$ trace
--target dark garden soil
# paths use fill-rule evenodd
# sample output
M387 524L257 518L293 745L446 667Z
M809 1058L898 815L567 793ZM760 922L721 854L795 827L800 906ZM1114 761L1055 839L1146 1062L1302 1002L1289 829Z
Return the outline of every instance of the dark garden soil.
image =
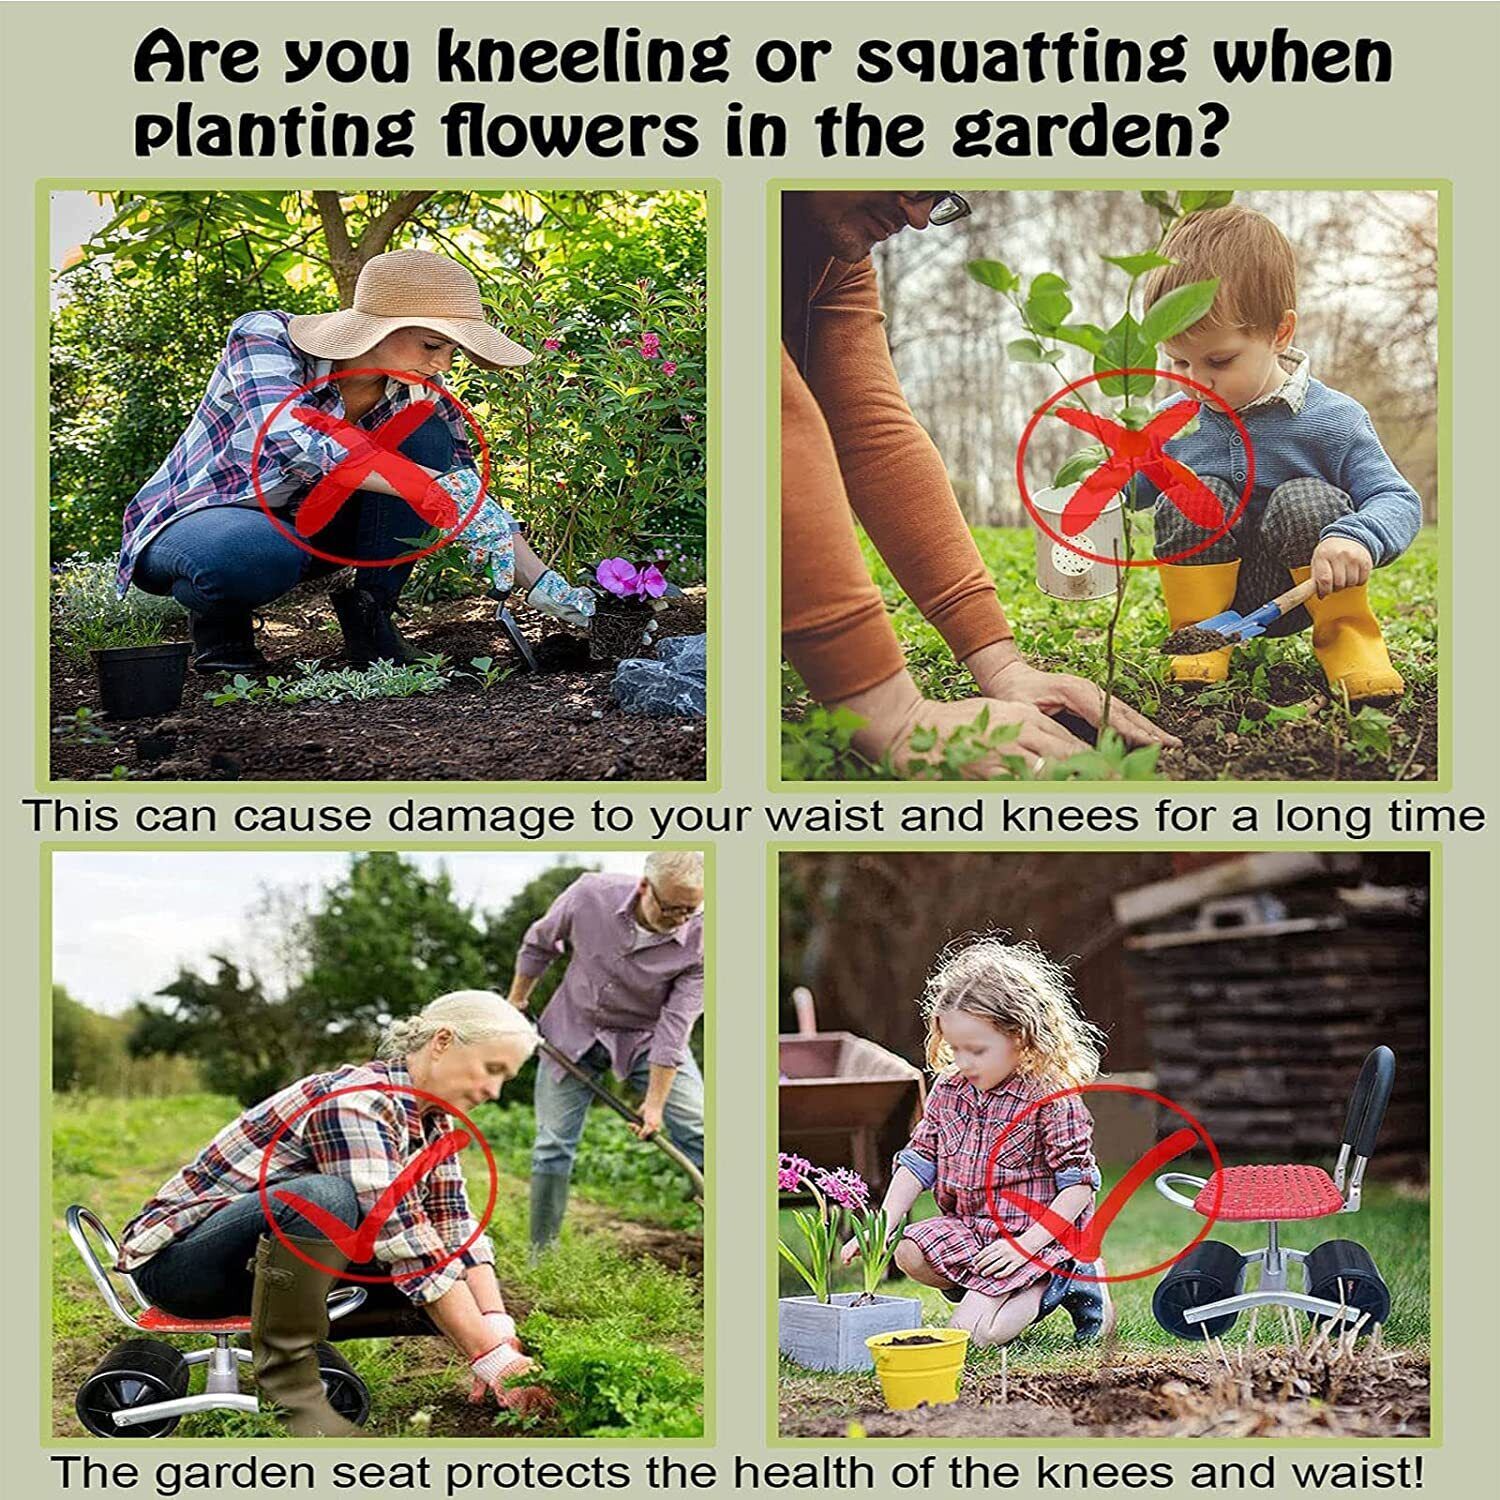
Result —
M1231 644L1231 639L1218 632L1195 626L1186 626L1175 631L1163 641L1160 649L1163 654L1172 655L1200 654L1222 649Z
M1383 728L1389 744L1373 743L1357 721L1352 727L1342 705L1330 702L1326 683L1316 669L1281 660L1270 667L1264 693L1254 697L1245 684L1168 688L1154 721L1183 740L1181 748L1163 750L1158 762L1160 773L1173 780L1426 781L1437 777L1439 745L1438 697L1436 683L1411 684L1400 700L1370 705L1392 721ZM1301 709L1301 716L1281 718L1274 709Z
M439 693L411 698L299 704L237 703L214 708L203 695L227 677L189 673L182 706L168 717L108 725L110 743L88 743L69 733L55 735L52 746L52 779L109 779L120 766L134 780L407 781L695 781L706 777L705 719L623 714L609 694L614 664L590 662L585 644L566 635L541 638L534 615L521 622L542 662L542 672L528 675L494 618L493 602L467 599L416 608L400 621L403 634L420 653L443 653L460 670L480 656L517 669L491 689L457 676ZM267 612L258 638L275 674L295 678L297 661L319 658L329 667L341 665L341 642L326 598ZM51 722L69 722L78 708L100 709L93 670L54 651L51 682ZM705 630L705 597L701 588L674 602L662 617L661 635L690 635Z
M783 1379L779 1429L782 1436L848 1436L852 1425L869 1437L1196 1437L1216 1439L1304 1437L1320 1441L1336 1437L1422 1437L1430 1433L1430 1373L1427 1358L1407 1351L1365 1353L1338 1383L1321 1392L1302 1390L1273 1357L1261 1360L1256 1375L1233 1379L1223 1363L1213 1363L1198 1352L1171 1361L1155 1356L1124 1356L1106 1370L1021 1373L1012 1368L1003 1388L1001 1371L990 1361L982 1373L968 1368L957 1403L891 1413L880 1404L872 1375L868 1398L854 1401L819 1392L815 1380Z

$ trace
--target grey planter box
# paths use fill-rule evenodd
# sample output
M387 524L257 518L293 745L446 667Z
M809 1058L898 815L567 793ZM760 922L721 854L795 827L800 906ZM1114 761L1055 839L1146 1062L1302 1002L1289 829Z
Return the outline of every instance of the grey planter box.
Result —
M829 1303L820 1303L810 1295L780 1298L778 1309L779 1351L808 1369L843 1371L869 1370L874 1363L864 1341L872 1335L918 1328L922 1322L922 1304L918 1298L878 1296L873 1303L852 1307L858 1293L834 1294Z

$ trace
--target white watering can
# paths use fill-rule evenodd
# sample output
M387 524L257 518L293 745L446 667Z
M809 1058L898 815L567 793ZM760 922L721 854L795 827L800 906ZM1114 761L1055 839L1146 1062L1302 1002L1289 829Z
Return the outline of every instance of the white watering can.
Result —
M1086 532L1067 538L1068 546L1050 536L1034 523L1037 584L1044 593L1060 600L1091 601L1114 596L1121 569L1104 562L1093 561L1079 552L1106 558L1126 556L1120 494L1114 495ZM1075 485L1040 491L1030 496L1036 513L1057 536L1063 536L1062 512L1079 487Z

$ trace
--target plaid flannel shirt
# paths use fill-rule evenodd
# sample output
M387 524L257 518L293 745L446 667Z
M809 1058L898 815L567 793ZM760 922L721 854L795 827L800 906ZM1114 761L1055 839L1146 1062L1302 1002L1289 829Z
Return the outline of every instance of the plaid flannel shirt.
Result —
M367 1215L410 1160L453 1126L445 1113L423 1113L416 1097L375 1090L326 1098L336 1090L365 1085L389 1085L409 1091L413 1084L403 1064L377 1061L302 1078L250 1109L218 1133L199 1155L164 1185L122 1232L118 1269L129 1273L238 1197L257 1193L262 1159L279 1129L294 1116L298 1117L271 1149L267 1187L311 1172L347 1178L355 1189L362 1213ZM443 1295L471 1266L494 1262L493 1250L485 1234L445 1265L434 1265L474 1235L478 1225L471 1211L457 1155L444 1159L395 1205L375 1244L374 1257L413 1302L427 1303Z
M258 434L276 407L294 392L331 370L331 361L315 359L292 344L288 329L291 314L269 309L245 314L232 325L223 355L189 424L163 463L125 507L116 588L123 598L142 550L163 527L180 516L215 505L255 504L250 462ZM257 461L259 483L269 502L289 505L354 453L341 443L294 418L290 403L266 430ZM388 380L383 398L353 426L373 431L415 399L428 394L422 386ZM455 467L475 468L467 424L455 406L443 400L438 409L453 435ZM339 381L326 381L296 402L344 419L345 413Z

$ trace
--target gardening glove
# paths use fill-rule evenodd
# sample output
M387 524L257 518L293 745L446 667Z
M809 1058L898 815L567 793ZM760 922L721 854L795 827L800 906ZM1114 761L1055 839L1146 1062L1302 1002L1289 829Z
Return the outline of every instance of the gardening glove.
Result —
M457 468L434 478L419 501L413 503L413 508L427 520L444 530L451 530L473 506L480 493L481 481L477 471L470 468Z
M500 1407L521 1416L545 1416L556 1407L554 1400L544 1388L537 1386L507 1387L505 1381L535 1369L535 1362L518 1353L508 1344L502 1344L471 1361L470 1368L474 1378L469 1397L470 1402L482 1402L487 1391L492 1394Z
M484 1312L483 1317L488 1333L502 1345L508 1345L518 1354L523 1352L521 1346L515 1322L509 1313L501 1312Z
M585 588L570 587L557 571L548 569L526 595L528 604L542 614L552 618L571 630L586 632L595 613L596 601L592 592Z
M515 535L518 528L512 516L487 496L474 517L458 536L459 543L465 548L471 561L488 575L492 590L498 595L506 595L513 589L515 580Z

